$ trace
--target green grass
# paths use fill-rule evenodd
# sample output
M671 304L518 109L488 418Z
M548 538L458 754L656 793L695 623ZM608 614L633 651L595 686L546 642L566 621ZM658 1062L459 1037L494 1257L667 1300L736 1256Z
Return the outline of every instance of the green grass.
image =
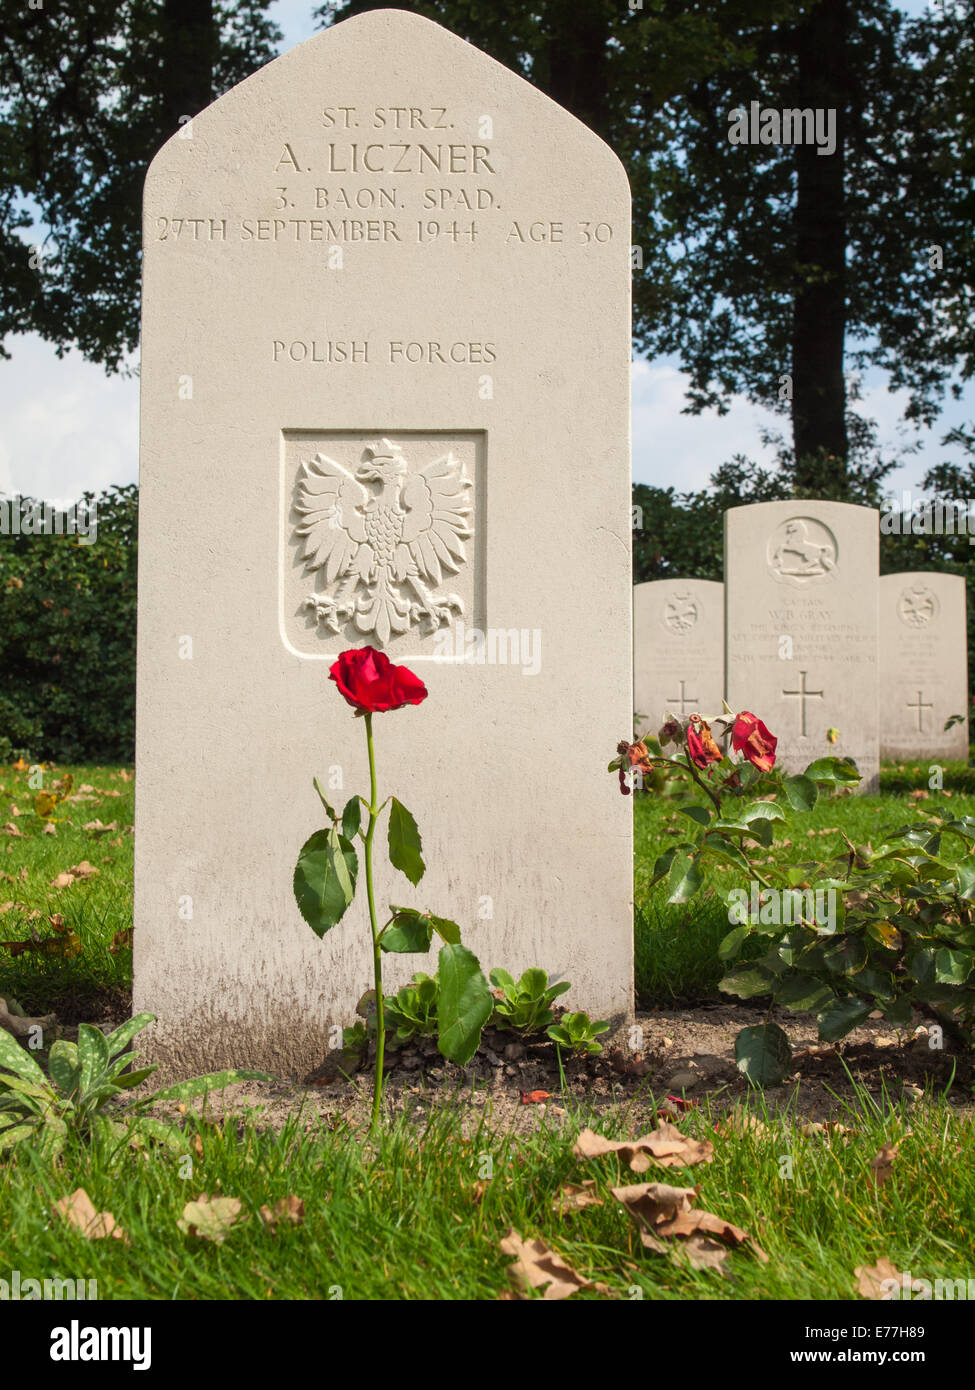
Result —
M131 945L111 951L115 935L132 928L133 860L133 782L128 769L109 767L88 765L44 770L44 789L68 770L75 776L72 796L87 799L62 801L53 812L56 835L43 834L44 823L32 810L37 791L29 786L28 771L5 767L0 774L0 825L10 823L23 833L19 837L0 832L0 871L14 880L0 879L0 905L12 901L17 905L0 914L0 943L30 940L33 932L43 940L55 935L47 918L61 913L65 927L80 937L82 952L69 958L31 950L14 956L0 944L0 998L12 994L29 1014L56 1012L64 1024L126 1008L132 973ZM58 890L50 885L58 874L86 860L99 870L97 875ZM106 825L117 822L119 829L101 834L82 828L97 819ZM94 792L80 792L87 784Z
M713 1164L633 1174L609 1157L585 1163L572 1157L572 1141L585 1124L620 1139L651 1129L656 1101L647 1089L611 1120L597 1120L565 1098L566 1118L536 1115L537 1132L516 1136L493 1130L489 1110L440 1108L430 1116L401 1117L372 1144L359 1134L295 1114L276 1132L256 1109L217 1125L186 1115L184 1153L71 1144L58 1164L44 1164L26 1144L0 1159L0 1277L97 1279L100 1299L328 1299L339 1288L344 1299L497 1299L509 1286L500 1240L512 1226L525 1238L540 1237L585 1277L608 1285L614 1297L662 1300L854 1298L854 1269L885 1257L917 1278L969 1278L975 1220L975 1127L941 1098L907 1108L853 1087L846 1137L805 1136L788 1112L772 1119L756 1104L769 1132L715 1133L710 1098L680 1121L684 1132L716 1143ZM0 898L24 905L0 916L0 941L53 935L46 918L59 911L82 940L82 954L69 959L0 950L0 985L31 1011L83 1017L96 1005L124 1001L131 977L131 951L110 951L114 935L132 925L132 785L114 768L74 768L76 789L88 782L99 799L63 805L56 837L43 835L24 772L6 771L0 791L0 824L9 817L24 836L0 838L2 869L17 881L0 881ZM686 906L668 906L647 884L656 855L672 841L674 801L634 797L636 833L637 979L642 1002L717 996L715 948L728 923L712 886ZM728 1257L726 1275L694 1270L643 1250L635 1227L608 1189L640 1180L701 1187L697 1205L749 1230L771 1258L765 1266L745 1248ZM839 847L839 827L858 843L923 812L931 802L907 800L911 775L893 770L892 796L828 800L783 832L796 846ZM186 1236L176 1227L185 1204L203 1193L240 1198L243 1216L219 1245ZM87 1240L51 1216L51 1204L83 1186L99 1210L110 1209L132 1242ZM553 1206L561 1183L594 1180L605 1205L560 1215ZM304 1225L268 1231L259 1209L293 1193L306 1204ZM879 1190L870 1181L870 1163L884 1144L901 1141L890 1178ZM50 879L85 858L99 868L98 876L57 891ZM975 801L960 770L952 804L961 812L975 813ZM100 837L82 828L94 818L119 822L120 831ZM806 829L834 831L808 841Z
M495 1299L509 1286L500 1241L511 1226L526 1238L540 1237L582 1275L607 1284L614 1296L666 1300L851 1298L854 1292L853 1270L885 1256L917 1277L966 1278L972 1273L972 1230L975 1223L975 1129L938 1100L910 1112L860 1099L847 1116L851 1137L806 1136L786 1117L764 1134L715 1134L709 1110L696 1111L681 1121L683 1131L715 1142L713 1163L633 1174L612 1156L585 1162L571 1156L573 1139L590 1117L570 1111L561 1133L540 1116L538 1133L518 1138L490 1134L486 1125L465 1142L456 1113L443 1109L417 1127L402 1117L373 1147L343 1129L308 1132L296 1117L278 1132L262 1129L257 1115L218 1127L187 1117L187 1141L199 1133L202 1150L189 1173L186 1156L75 1148L57 1169L46 1167L25 1147L0 1164L0 1276L97 1278L100 1299L328 1299L339 1285L344 1299ZM725 1275L685 1268L642 1249L635 1228L608 1188L642 1180L701 1187L697 1205L748 1230L771 1258L766 1266L744 1248L730 1254ZM203 1193L239 1197L244 1214L220 1246L185 1235L176 1227L185 1204ZM86 1240L49 1215L52 1202L84 1186L98 1210L110 1210L132 1241ZM305 1224L271 1234L260 1220L259 1209L293 1193L305 1203ZM554 1206L561 1183L593 1180L605 1205L559 1215ZM630 1137L650 1127L651 1096L606 1130L612 1137ZM890 1178L878 1191L869 1180L871 1162L884 1144L901 1141ZM491 1169L479 1201L474 1185Z
M732 868L712 871L703 889L686 904L667 904L664 884L648 887L657 857L695 826L675 808L686 798L637 793L633 796L635 853L634 885L635 947L635 981L638 1004L693 1002L706 999L728 999L716 988L725 968L717 957L717 945L730 928L722 893L732 886L741 886L740 873ZM810 813L787 811L786 827L776 834L777 853L809 858L843 851L842 830L854 843L879 842L885 832L922 817L934 804L946 804L960 815L975 815L975 771L962 764L945 764L944 788L951 796L931 790L923 799L911 799L911 791L928 789L928 766L887 765L881 775L881 796L840 795L822 799Z

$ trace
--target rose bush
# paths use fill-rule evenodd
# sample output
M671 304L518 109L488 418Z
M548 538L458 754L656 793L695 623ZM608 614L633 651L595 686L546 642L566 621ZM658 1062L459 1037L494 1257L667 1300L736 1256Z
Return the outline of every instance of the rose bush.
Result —
M660 754L647 750L652 740L620 744L609 770L619 772L628 792L649 774L683 778L705 795L686 798L677 808L687 820L688 835L657 858L651 883L665 882L670 903L685 902L705 888L705 873L725 864L738 872L737 882L724 892L731 928L718 949L728 969L720 988L741 998L764 998L795 1011L814 1013L822 1039L836 1042L878 1009L894 1027L907 1028L915 1008L934 1018L960 1044L970 1047L975 1014L975 820L940 809L930 817L888 830L876 846L847 844L843 852L825 859L776 853L775 838L793 814L810 812L822 795L854 787L860 776L853 761L831 757L816 759L800 775L786 776L776 766L776 738L750 710L735 714L726 708L725 715L668 721L659 733ZM769 1021L741 1032L736 1047L739 1067L754 1082L766 1084L782 1079L790 1064L791 1050L785 1031ZM726 752L717 760L703 734L714 726L741 761Z

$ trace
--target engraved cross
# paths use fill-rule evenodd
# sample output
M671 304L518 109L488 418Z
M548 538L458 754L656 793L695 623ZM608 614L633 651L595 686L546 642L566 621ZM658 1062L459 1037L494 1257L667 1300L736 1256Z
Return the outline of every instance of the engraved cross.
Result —
M800 737L807 737L806 716L806 702L808 698L823 698L824 691L810 691L806 689L806 671L800 671L799 690L782 691L782 695L786 697L798 697L799 701L800 723Z
M699 697L686 697L685 688L685 680L680 680L680 692L679 696L668 698L667 703L670 705L680 704L680 711L681 717L687 713L686 705L693 709L696 707L699 701Z
M925 703L922 700L922 692L918 689L916 703L912 705L909 701L906 707L917 710L917 732L924 732L923 725L923 710L928 709L933 709L933 704Z

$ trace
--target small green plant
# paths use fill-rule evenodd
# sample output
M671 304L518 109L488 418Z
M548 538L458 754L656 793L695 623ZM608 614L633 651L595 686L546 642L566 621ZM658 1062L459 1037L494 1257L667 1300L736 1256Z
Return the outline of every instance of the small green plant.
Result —
M48 1059L48 1077L34 1058L8 1033L0 1029L0 1152L27 1140L46 1158L56 1157L69 1138L123 1140L128 1136L155 1139L171 1145L179 1142L179 1131L173 1126L144 1117L146 1108L159 1101L182 1101L247 1080L272 1080L265 1072L230 1070L189 1079L106 1112L107 1107L158 1069L154 1066L128 1071L136 1055L126 1051L132 1039L156 1017L142 1012L107 1036L91 1025L80 1024L77 1045L61 1039L53 1042Z
M432 976L416 971L412 983L400 989L397 994L385 996L384 1007L387 1025L395 1031L393 1036L396 1043L402 1043L417 1037L433 1036L437 1030L437 1009L439 997L439 981L436 975Z
M554 999L568 990L572 985L565 981L549 986L547 972L535 966L525 971L517 983L507 971L497 968L490 972L490 981L504 996L495 1000L494 1010L490 1021L494 1027L524 1034L543 1030L555 1020L551 1005Z
M595 1040L597 1036L608 1031L610 1026L608 1021L592 1021L584 1011L564 1013L559 1021L548 1026L547 1036L568 1051L582 1055L599 1055L602 1051L602 1045Z

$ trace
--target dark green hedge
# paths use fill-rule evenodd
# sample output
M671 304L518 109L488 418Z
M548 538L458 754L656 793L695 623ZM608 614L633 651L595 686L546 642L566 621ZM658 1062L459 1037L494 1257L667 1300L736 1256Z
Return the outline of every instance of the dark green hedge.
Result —
M137 487L115 487L96 497L86 492L83 500L94 503L97 524L92 544L83 544L81 535L0 535L0 758L23 753L29 758L56 761L132 761L134 750L137 531ZM3 499L8 530L11 499Z

